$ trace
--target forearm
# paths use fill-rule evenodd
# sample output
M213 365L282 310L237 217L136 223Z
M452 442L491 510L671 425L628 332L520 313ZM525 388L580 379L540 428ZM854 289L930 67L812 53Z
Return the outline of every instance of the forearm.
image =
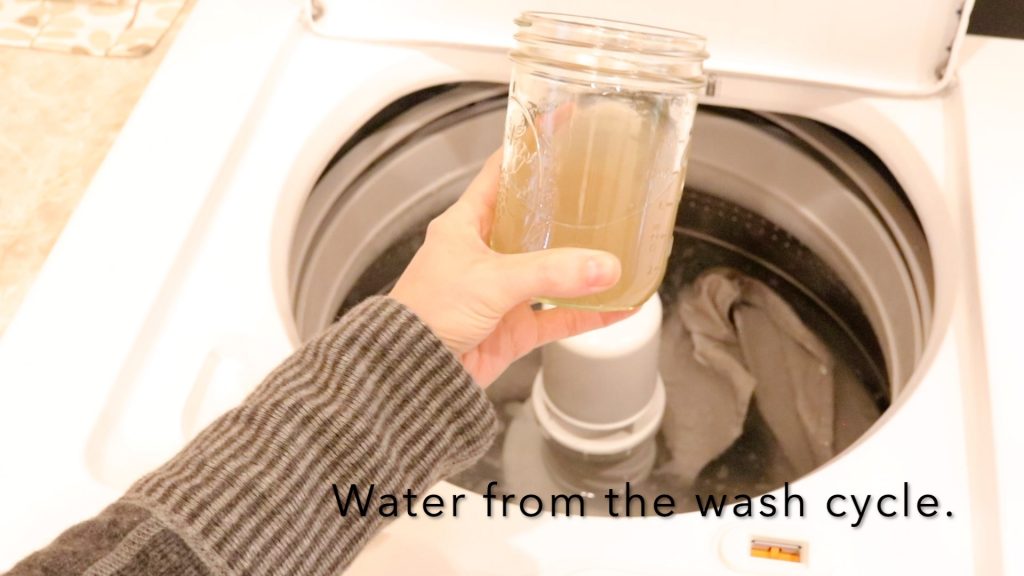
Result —
M339 516L331 485L376 485L378 490L393 492L418 491L474 461L494 439L495 418L488 401L455 358L413 314L390 299L376 298L361 305L325 333L304 346L271 374L243 404L220 418L163 467L137 482L119 503L132 520L121 527L126 536L91 565L105 573L153 573L162 572L141 563L148 558L166 563L171 555L195 573L258 574L335 574L345 567L384 521L377 514ZM34 574L30 558L12 574Z

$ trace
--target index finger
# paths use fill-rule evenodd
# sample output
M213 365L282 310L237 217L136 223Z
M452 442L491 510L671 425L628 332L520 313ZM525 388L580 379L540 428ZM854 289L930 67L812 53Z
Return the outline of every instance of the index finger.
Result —
M458 203L468 208L468 212L479 232L482 239L487 240L494 217L494 212L497 200L503 148L499 148L488 157L480 171L474 178L458 201Z

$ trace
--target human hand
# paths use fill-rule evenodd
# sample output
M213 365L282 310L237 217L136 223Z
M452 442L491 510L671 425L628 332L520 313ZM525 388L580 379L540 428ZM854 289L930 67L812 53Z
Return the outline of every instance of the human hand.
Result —
M631 312L596 312L565 308L533 310L530 305L531 299L542 296L564 298L580 297L609 289L619 280L621 264L614 255L600 251L577 248L561 248L511 255L496 253L487 245L496 201L501 154L493 154L459 200L429 224L423 244L389 295L412 310L458 357L466 369L482 387L486 387L514 361L537 347L549 342L605 326L629 316Z

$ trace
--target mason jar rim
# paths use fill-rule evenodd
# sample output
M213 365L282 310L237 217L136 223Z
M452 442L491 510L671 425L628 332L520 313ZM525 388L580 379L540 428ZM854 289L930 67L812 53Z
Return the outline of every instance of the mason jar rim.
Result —
M562 44L616 51L638 50L652 54L677 57L686 56L693 59L706 59L708 55L705 50L706 38L701 35L669 28L597 17L538 11L525 11L514 22L521 28L530 30L518 32L517 37L522 40L521 36L535 36L537 40Z
M702 89L706 84L702 63L707 59L704 36L670 29L585 16L577 16L547 12L524 12L515 21L520 30L515 34L516 45L509 55L514 62L532 68L534 74L592 87L600 85L633 90L663 92L690 92Z

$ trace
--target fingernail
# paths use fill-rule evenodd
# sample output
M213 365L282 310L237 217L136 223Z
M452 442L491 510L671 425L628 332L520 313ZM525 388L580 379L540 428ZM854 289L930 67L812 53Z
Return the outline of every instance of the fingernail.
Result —
M589 286L606 286L612 284L615 280L615 276L617 263L613 257L607 256L594 256L589 258L586 264L586 280Z

